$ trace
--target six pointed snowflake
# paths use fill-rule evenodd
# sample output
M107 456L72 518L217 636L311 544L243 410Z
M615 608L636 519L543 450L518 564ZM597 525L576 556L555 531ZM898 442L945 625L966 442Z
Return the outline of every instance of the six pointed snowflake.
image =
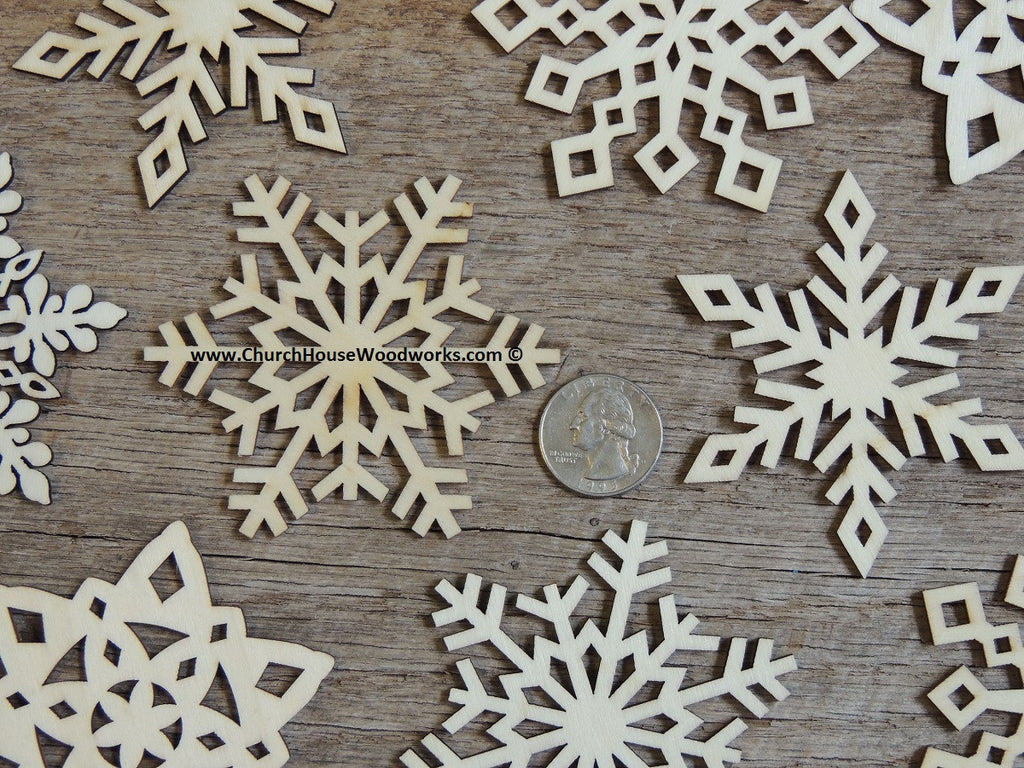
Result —
M658 102L658 132L634 157L662 194L677 184L698 162L679 134L686 107L700 106L705 116L700 137L721 146L726 152L715 193L761 211L767 210L781 166L779 159L744 144L742 133L748 115L723 103L723 92L730 81L758 94L768 130L813 123L806 83L802 76L770 80L743 58L753 49L763 45L782 63L801 51L809 51L838 79L871 53L878 45L843 5L808 30L802 27L786 12L762 26L747 13L754 0L605 0L589 11L577 0L484 0L473 10L475 16L507 52L541 30L548 30L565 46L585 36L598 39L603 47L577 65L545 55L540 59L527 91L527 100L571 114L585 84L595 78L617 76L621 86L616 96L593 103L595 126L589 133L551 143L559 194L565 196L613 185L610 145L614 139L637 132L635 112L639 103L650 98ZM760 177L753 190L737 182L742 166L751 167ZM574 176L572 158L587 158L592 169ZM838 55L832 46L850 46ZM507 27L504 18L515 18L515 24Z
M955 440L960 440L982 470L1024 469L1024 450L1007 425L976 425L964 419L981 411L980 399L964 400L940 406L928 398L960 387L955 372L940 373L912 383L899 382L907 372L898 362L912 361L954 369L958 354L934 345L933 338L976 340L979 328L962 320L967 315L1001 313L1024 273L1023 267L975 268L954 301L952 282L938 280L923 317L918 321L920 290L904 287L891 275L872 287L868 287L887 252L879 243L864 252L863 246L875 213L851 173L846 173L826 211L826 220L843 246L842 256L829 244L817 250L818 257L844 289L841 296L819 277L788 295L796 326L788 323L769 286L758 286L752 305L729 275L679 276L679 280L705 321L739 321L750 327L732 334L733 347L777 342L784 348L754 360L759 378L754 392L785 404L784 409L737 407L734 421L754 427L745 433L712 436L705 442L686 480L692 482L736 480L756 449L763 445L762 466L775 467L791 430L799 428L794 457L812 461L822 473L847 456L843 470L826 495L834 505L853 495L839 530L839 536L862 576L866 576L888 532L875 507L874 497L888 502L896 495L875 460L899 470L907 458L874 421L891 409L910 456L924 455L925 447L918 420L927 424L945 462L958 457ZM765 374L813 362L819 364L805 375L816 387L770 380ZM814 455L815 438L830 402L832 421L843 422L838 432ZM890 328L883 328L879 319L899 293L898 312ZM822 339L807 293L820 304L828 342Z
M852 12L887 40L924 57L921 79L924 86L947 97L945 138L951 179L954 184L962 184L981 174L994 170L1024 150L1024 107L1020 95L1024 80L1024 4L1002 0L974 0L970 3L955 4L953 0L914 0L915 13L911 16L904 15L909 4L887 0L853 0ZM960 24L957 9L969 9L972 17Z
M162 39L168 37L167 49L175 54L175 59L138 82L139 93L145 97L164 87L169 91L139 119L143 128L148 131L160 125L160 133L137 159L150 207L160 200L188 170L181 139L183 131L193 143L207 138L196 102L197 98L215 115L225 110L224 100L203 59L207 56L218 62L225 48L229 58L231 107L244 107L248 101L247 76L251 72L257 81L262 121L269 122L278 119L278 100L286 106L293 133L297 141L345 153L335 108L328 102L297 93L294 86L313 84L313 70L271 64L265 57L299 53L297 38L259 38L238 34L254 24L245 14L257 14L296 35L303 33L307 22L279 5L279 0L156 0L164 15L155 15L125 0L104 0L103 5L128 22L121 26L84 14L79 15L76 25L91 34L83 39L48 31L15 64L15 68L54 78L62 78L84 59L93 57L87 71L96 78L102 77L126 48L132 51L119 71L125 77L134 81ZM323 14L331 14L334 0L294 0L301 5Z
M6 495L19 486L27 498L46 504L50 501L49 484L45 475L36 468L48 464L53 456L44 443L31 442L28 430L23 426L36 418L40 408L34 400L56 398L60 394L48 378L55 372L56 354L72 346L81 351L94 351L98 345L95 330L111 328L126 316L126 311L108 302L92 303L92 290L86 285L74 285L64 297L51 293L47 279L36 271L44 254L40 251L24 251L14 239L4 234L8 226L6 215L16 212L21 206L21 195L8 188L13 174L9 153L1 153L0 158L0 351L8 350L7 359L0 358L0 495ZM11 395L16 387L28 399L15 399Z
M61 748L66 756L60 765L127 768L148 765L182 768L213 766L278 768L288 761L288 752L278 730L305 706L335 663L330 656L290 643L248 637L244 617L238 608L213 606L202 562L180 521L148 545L115 585L89 578L70 600L31 588L0 587L0 760L24 768L41 768L57 764L46 758L47 749Z
M462 455L462 430L475 431L480 423L472 412L494 400L488 389L454 401L446 400L442 390L454 381L440 358L403 363L389 359L341 360L338 355L354 355L361 349L398 355L403 341L435 356L456 328L440 318L449 311L488 321L495 311L471 297L481 288L475 280L463 280L461 256L450 256L438 295L428 297L428 282L408 278L428 244L467 242L468 230L442 226L445 218L471 216L473 205L453 201L461 182L450 176L436 190L425 177L414 184L424 213L403 193L394 203L409 236L403 249L390 267L379 253L364 262L360 250L390 222L384 210L362 223L357 211L349 211L341 222L321 210L313 223L344 248L340 259L324 253L315 265L304 255L295 235L312 201L303 194L286 204L290 183L280 177L269 190L255 175L245 182L252 200L235 205L235 216L261 218L262 226L238 230L240 241L274 244L284 255L295 280L279 280L275 298L263 288L255 254L242 257L242 282L230 278L224 286L233 297L211 308L214 319L254 310L265 319L248 329L263 358L248 381L266 394L251 402L217 388L208 398L231 413L223 422L228 431L240 430L239 454L253 455L261 421L275 412L274 428L291 434L275 465L237 468L233 480L263 486L257 494L232 495L228 506L248 512L240 531L251 537L263 523L276 535L288 526L278 503L282 502L296 519L309 511L292 473L307 450L338 455L338 464L311 489L318 501L340 488L345 500L355 499L360 488L382 501L389 489L360 463L364 450L378 456L389 442L410 475L391 509L402 519L422 500L413 529L422 536L436 523L448 537L460 531L452 511L471 507L470 497L443 492L441 485L468 482L465 470L427 465L409 432L427 428L428 414L442 419L448 455ZM189 347L172 322L160 327L166 346L145 348L145 359L167 363L160 381L170 387L192 363L196 363L184 391L198 395L224 356L245 352L219 347L198 315L189 315L184 323L197 345ZM537 347L544 329L531 324L512 348L519 320L507 315L493 332L485 349L450 350L463 356L488 351L503 359L486 363L507 397L520 391L511 369L515 366L533 388L545 383L537 365L558 363L559 351ZM287 350L283 334L295 334L306 342L309 356L300 374L288 377L284 357L272 353ZM307 408L298 404L305 394L314 396ZM361 417L361 400L373 413Z
M976 643L982 649L986 668L1009 667L1014 670L1015 688L990 690L962 665L927 695L952 725L961 731L987 711L1009 713L1017 718L1012 731L1003 736L983 730L974 755L961 756L930 747L925 755L921 768L982 768L986 767L1011 768L1024 752L1024 646L1018 624L993 625L986 618L977 582L924 591L923 595L933 642L937 645L964 642ZM1018 556L1005 597L1006 603L1024 609L1024 557ZM948 606L951 614L967 618L964 622L948 625L944 613Z
M485 714L498 719L486 732L502 746L462 758L434 734L427 736L421 744L444 768L457 766L525 768L536 755L551 753L544 765L590 767L619 765L637 768L648 765L630 745L661 753L658 765L687 766L686 755L701 759L708 767L739 761L740 751L730 745L747 727L739 717L705 739L694 733L706 722L691 710L702 702L729 695L756 717L764 717L768 708L755 689L780 701L789 694L777 678L797 668L794 656L772 659L772 640L730 640L722 677L683 687L688 668L676 665L676 652L717 651L722 643L719 637L692 634L699 621L692 614L680 619L674 595L659 599L661 641L652 645L645 630L627 635L628 616L636 595L669 582L669 568L640 571L647 563L668 553L664 542L646 543L647 524L635 520L626 540L609 531L602 540L621 562L617 567L595 552L587 563L614 594L610 616L603 628L591 620L574 630L574 611L590 586L581 575L562 593L555 584L544 589L544 600L518 595L516 607L550 625L552 637L536 636L531 654L522 648L501 628L507 592L501 585L492 586L481 611L481 578L470 573L461 591L446 580L436 588L450 607L433 614L439 627L462 621L470 627L445 639L450 652L481 643L489 644L519 670L499 678L501 694L488 693L472 661L462 660L456 665L466 688L451 690L450 700L461 707L443 726L453 734ZM410 749L401 758L407 768L427 768L427 763Z

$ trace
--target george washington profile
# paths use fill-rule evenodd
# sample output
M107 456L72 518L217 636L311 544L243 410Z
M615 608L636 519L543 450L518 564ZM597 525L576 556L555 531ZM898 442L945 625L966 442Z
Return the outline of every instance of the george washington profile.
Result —
M595 481L615 480L630 474L638 468L639 456L629 453L629 441L636 436L633 411L627 398L619 392L609 388L597 388L582 400L575 416L569 427L572 433L572 444L584 452L589 467L584 478Z

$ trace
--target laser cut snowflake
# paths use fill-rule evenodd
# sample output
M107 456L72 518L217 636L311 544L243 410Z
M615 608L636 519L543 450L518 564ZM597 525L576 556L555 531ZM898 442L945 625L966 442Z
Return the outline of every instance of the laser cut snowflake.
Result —
M92 58L87 70L93 77L102 78L123 51L131 51L119 73L134 82L162 39L167 39L167 48L175 58L136 83L143 98L165 88L162 99L138 119L146 132L158 127L159 134L137 159L149 206L155 205L188 171L181 138L183 133L195 144L207 138L199 111L199 102L215 116L226 108L221 90L211 75L204 57L220 62L224 50L228 54L230 105L244 108L248 103L247 78L250 72L256 80L263 123L278 120L278 101L285 106L294 136L300 142L344 153L346 149L332 103L303 94L294 87L313 84L313 70L270 63L267 57L299 53L298 37L262 38L238 34L255 24L246 14L262 17L297 36L305 30L306 22L274 0L155 0L164 15L155 15L126 0L103 0L103 6L127 22L122 26L81 13L75 24L90 35L80 38L48 31L14 64L15 68L53 78L63 78L82 61ZM334 10L334 0L293 0L298 4L327 16Z
M769 79L743 58L754 48L763 46L783 63L800 51L808 51L839 79L877 47L875 40L842 5L810 29L803 28L785 11L766 25L758 24L746 11L756 0L605 0L589 11L577 0L483 0L472 13L506 51L511 51L540 30L548 30L566 47L585 36L599 40L602 48L576 65L545 55L539 60L525 99L565 113L573 112L583 87L590 80L617 75L621 84L616 96L594 102L595 127L588 133L554 141L551 145L559 194L564 196L613 186L610 145L617 138L637 132L635 111L640 101L655 99L658 107L658 132L634 157L661 193L666 193L699 162L679 133L686 110L699 106L705 114L700 137L724 148L725 156L714 192L756 210L767 211L782 163L777 158L746 145L741 135L748 115L723 103L723 90L729 80L758 94L766 126L769 130L810 124L814 121L804 77ZM737 181L742 166L748 166L761 176L752 190ZM571 165L574 157L586 158L593 169L576 176ZM517 20L510 28L506 23L507 13Z
M50 502L49 481L37 468L49 464L53 456L48 446L40 442L30 442L30 433L25 426L37 417L40 409L35 400L57 398L60 394L49 378L56 370L56 354L74 346L78 351L89 352L98 346L95 330L112 328L126 316L126 311L110 302L92 303L93 293L87 285L75 285L63 296L51 292L47 278L37 271L43 256L42 250L24 251L18 242L5 233L8 227L6 216L16 212L23 202L19 193L8 188L14 175L10 154L0 152L0 352L9 351L0 355L0 497L18 488L29 499L45 504ZM16 387L25 398L11 397Z
M354 500L361 488L381 502L389 490L360 461L366 451L378 457L389 442L409 475L391 510L403 520L419 503L413 529L422 536L436 523L447 537L460 532L453 511L471 507L470 496L448 493L440 486L468 482L465 470L428 464L410 434L427 428L428 415L441 418L447 455L463 455L462 431L474 432L480 423L472 412L494 401L488 389L450 402L442 391L455 380L440 360L409 363L414 373L393 362L326 361L305 363L301 374L290 376L283 360L258 363L248 381L264 394L252 402L216 388L208 399L231 413L222 423L228 431L240 430L239 455L254 454L261 421L275 413L273 429L291 434L273 466L246 466L235 469L234 482L261 485L259 493L231 495L228 507L248 513L240 531L251 537L264 523L275 536L288 527L280 503L297 519L309 510L292 474L305 452L337 455L337 465L311 489L317 501L340 489L345 500ZM245 182L251 199L234 205L235 216L262 219L262 225L238 230L240 241L275 245L285 257L295 280L279 280L275 297L262 286L256 255L242 257L242 282L229 278L224 287L233 297L211 308L215 320L253 310L265 319L249 327L252 345L262 350L286 349L285 335L294 334L325 354L367 348L441 349L456 328L441 318L447 312L487 321L495 311L471 297L481 288L476 280L462 278L463 257L449 256L441 289L428 297L428 282L409 277L428 244L467 243L468 230L444 226L444 219L471 217L473 205L453 200L462 182L449 176L436 190L425 177L414 184L424 212L404 193L394 203L409 238L390 267L379 253L364 261L360 252L390 221L383 209L363 223L357 211L348 211L343 222L320 210L314 224L343 248L340 258L324 253L315 264L303 252L295 236L312 201L303 194L285 202L291 183L280 177L269 190L255 175ZM197 353L214 357L232 349L219 346L198 314L186 317L185 327L197 344L189 346L172 322L160 327L165 346L145 348L145 360L166 362L160 381L171 387L187 367L195 365L183 389L198 396L219 364L212 360L195 363ZM506 315L491 334L485 350L501 351L504 361L485 363L507 397L520 393L511 369L516 368L532 388L544 384L538 365L558 363L559 351L538 347L544 328L531 324L512 347L519 320ZM298 405L306 395L314 395L308 408ZM361 399L373 415L361 416Z
M986 618L977 583L966 583L927 591L923 595L932 638L935 646L964 642L975 643L982 648L986 668L1010 667L1015 670L1013 688L990 690L962 665L927 695L931 701L957 730L963 730L987 711L1011 713L1017 717L1013 732L1003 736L982 730L979 743L973 755L959 756L930 746L926 752L921 768L980 768L985 765L1011 768L1024 752L1024 698L1024 646L1017 623L994 626ZM1024 609L1024 557L1018 556L1004 602ZM943 609L961 606L967 621L947 625Z
M923 57L921 80L923 85L947 98L945 136L951 181L959 185L1001 166L1024 150L1024 106L1021 102L1024 85L1024 10L1019 3L978 0L958 5L958 9L967 9L971 15L969 20L960 21L952 0L914 0L913 4L886 0L854 0L850 9L882 37ZM972 147L971 134L978 136Z
M755 359L758 378L754 393L782 402L784 408L736 407L734 421L754 426L746 433L715 435L707 439L685 481L691 482L736 480L756 450L763 445L762 466L775 467L791 430L799 429L793 457L811 461L823 473L842 461L841 472L825 496L837 506L852 497L837 534L861 575L866 577L888 532L874 501L890 502L896 493L882 472L883 465L899 471L909 456L922 456L926 451L918 420L926 423L944 461L959 457L955 440L960 441L982 470L1024 469L1024 449L1006 424L978 425L965 420L983 410L978 399L935 405L930 398L960 387L955 372L928 373L913 383L899 382L908 372L900 362L916 362L949 369L956 368L957 353L935 345L935 339L975 340L979 327L963 321L966 316L1002 312L1024 273L1024 266L975 268L953 301L953 282L937 281L923 317L918 321L921 290L902 286L891 274L875 285L875 273L888 251L877 243L865 252L863 245L876 214L852 175L847 171L826 211L826 220L842 245L842 255L826 243L816 254L844 290L838 293L818 276L788 296L795 318L795 327L787 321L768 284L755 289L756 304L749 302L729 275L679 276L679 281L705 321L739 321L749 327L731 334L733 347L776 342L784 348ZM839 432L818 450L814 440L831 402L831 421L842 423ZM766 374L816 362L797 384L769 379ZM878 426L884 418L900 428L907 455ZM899 295L898 312L891 326L881 320ZM807 293L821 306L815 313Z
M248 637L244 616L238 608L213 606L203 565L183 523L177 521L148 545L116 584L89 578L71 600L31 588L0 588L0 757L21 768L41 768L56 764L45 759L44 750L61 749L66 756L59 765L134 767L145 765L187 768L214 766L278 768L287 762L289 753L278 731L308 703L335 662L330 656L291 643Z
M456 664L465 687L452 689L449 700L461 707L443 726L452 735L485 714L498 717L487 733L502 746L462 758L433 733L421 742L439 766L524 767L535 757L550 752L547 764L583 768L618 765L637 766L649 765L629 745L660 752L663 757L656 765L685 766L687 756L701 759L710 767L739 761L740 750L730 745L747 727L738 717L706 739L694 732L706 722L691 709L705 701L728 695L756 717L765 717L768 707L754 692L755 688L780 701L789 695L778 678L797 668L794 656L772 659L772 640L730 640L722 677L683 687L688 668L675 665L677 652L718 651L722 638L692 634L699 621L689 614L680 620L675 595L659 599L661 642L650 643L646 630L627 635L629 614L636 595L670 582L670 569L639 570L668 551L664 542L646 543L647 524L634 520L626 540L609 531L602 540L621 562L617 567L595 552L587 563L613 594L611 613L603 627L589 619L577 632L574 610L590 586L581 575L562 593L555 584L545 588L543 601L519 594L515 607L544 621L551 631L534 639L532 653L523 649L501 628L507 590L498 584L491 587L481 611L481 578L470 573L462 590L443 580L436 589L450 606L433 615L438 627L463 621L469 628L445 638L450 652L486 642L519 670L499 677L501 693L489 693L470 659ZM407 768L427 768L428 763L410 749L400 758ZM623 672L631 660L634 670Z

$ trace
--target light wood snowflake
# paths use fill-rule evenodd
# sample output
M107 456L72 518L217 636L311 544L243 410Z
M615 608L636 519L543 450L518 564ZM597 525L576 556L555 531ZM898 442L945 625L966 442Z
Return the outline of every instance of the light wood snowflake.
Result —
M505 617L506 589L496 584L484 593L480 576L468 575L461 589L444 580L436 589L449 606L433 615L437 626L459 625L461 629L444 640L449 651L488 644L517 670L485 685L471 659L456 664L465 688L453 688L448 699L460 708L443 725L453 735L476 720L492 723L486 733L498 746L462 757L434 733L423 739L422 746L434 758L429 763L411 749L400 758L407 768L441 768L545 765L587 768L648 765L632 747L657 752L657 765L684 766L697 757L703 765L719 767L739 761L741 751L731 744L747 727L738 717L711 734L699 712L701 703L729 696L756 718L768 713L767 700L783 700L789 694L778 678L796 669L794 656L773 658L773 641L733 639L726 644L718 637L693 633L699 621L690 613L680 619L676 596L662 597L658 603L660 638L652 642L646 631L629 632L629 615L639 594L670 582L669 568L650 569L648 564L667 553L665 542L647 542L647 524L635 520L625 540L610 531L603 538L617 565L595 552L587 563L613 597L610 615L604 624L589 620L580 625L573 613L591 585L580 575L563 592L555 584L545 588L542 601L519 594L516 608L543 621L549 631L534 639L529 649L518 643L500 626ZM727 645L722 674L705 682L685 685L690 657L717 657L721 646Z
M1024 753L1024 648L1018 624L993 625L987 618L977 583L972 582L924 591L923 597L933 642L937 645L968 643L977 647L986 667L1012 670L1010 688L990 689L965 666L959 667L929 693L928 698L957 730L964 730L988 712L1008 713L1013 719L1011 727L1001 734L982 730L973 755L962 756L929 746L921 768L1011 768ZM1005 603L1024 609L1024 557L1018 555L1005 596Z
M961 184L1001 166L1024 150L1024 19L1024 3L1002 0L975 0L955 5L953 0L854 0L850 10L881 36L898 46L922 56L921 82L927 88L946 97L945 143L949 162L949 174L954 184Z
M85 581L71 600L28 587L0 587L0 759L22 768L43 768L56 764L47 750L61 750L66 757L59 765L126 768L154 765L176 768L219 766L280 768L290 757L279 730L308 703L335 662L330 656L291 643L249 637L241 610L213 605L203 565L184 524L178 521L147 546L115 585L94 578Z
M882 245L863 246L876 214L853 176L846 173L824 215L842 245L842 255L826 243L816 254L841 287L839 293L819 276L787 296L795 320L790 322L768 284L757 287L751 302L729 275L685 275L678 278L704 320L742 323L747 327L730 335L734 347L776 343L779 349L754 360L758 378L754 393L781 403L779 408L737 406L733 420L752 427L744 433L713 435L704 443L685 481L690 482L728 481L737 479L757 449L763 447L762 466L775 467L791 433L797 431L793 457L810 461L823 473L838 465L842 470L825 495L834 504L849 503L837 533L862 577L868 573L888 533L876 507L876 500L890 502L897 493L883 473L885 465L899 471L909 457L926 453L921 423L926 424L945 462L958 457L958 441L983 470L1024 470L1024 449L1006 424L976 424L966 419L982 411L978 398L937 405L932 398L961 386L955 372L957 353L936 345L938 339L975 340L979 327L963 320L970 315L1002 313L1024 274L1024 266L975 268L953 299L954 283L939 279L925 308L918 288L904 287L891 274L878 282L876 272L888 252ZM813 364L795 383L769 378L771 373ZM814 445L823 421L836 422L837 431L821 448ZM899 430L906 448L898 447L880 425L886 418ZM908 382L906 363L924 364L922 377ZM888 307L897 310L891 322L883 322Z
M289 435L274 464L236 468L234 482L259 486L259 492L231 495L228 507L247 512L240 531L251 537L264 523L275 536L286 529L285 509L296 519L309 511L293 472L307 451L336 457L336 465L310 489L318 501L340 490L344 499L353 501L361 490L382 501L390 489L364 466L365 454L379 455L389 443L409 475L391 508L400 519L417 509L413 530L423 536L435 524L449 537L460 531L453 512L471 507L470 496L448 492L443 486L468 482L463 469L431 465L411 435L428 427L428 419L440 419L447 455L463 454L462 431L473 432L481 425L474 412L494 400L488 388L455 400L446 399L444 389L455 380L447 368L445 345L456 328L444 318L450 314L487 321L495 310L474 299L480 283L463 277L463 257L450 255L435 296L427 281L409 277L428 245L466 243L469 231L444 225L445 219L470 217L473 205L454 201L461 182L450 176L436 189L425 177L414 184L419 205L405 193L394 201L408 238L390 265L380 253L364 260L362 250L391 220L383 209L364 222L356 211L348 211L341 221L320 210L313 223L341 247L341 254L306 257L296 237L312 201L301 193L288 203L290 182L280 177L268 190L256 175L245 181L251 200L234 205L235 216L259 219L260 225L238 230L240 241L273 245L284 256L293 279L278 281L276 291L262 283L257 255L242 256L242 280L229 279L224 287L232 297L210 309L215 320L251 311L262 319L249 327L249 348L220 346L198 314L186 317L185 326L194 343L188 343L172 322L160 327L166 345L145 348L145 359L166 363L160 381L170 387L190 368L184 391L199 396L217 367L231 362L255 369L248 379L260 396L241 396L216 388L208 399L230 413L222 424L229 431L239 431L239 455L254 455L262 424ZM538 347L544 328L530 324L520 335L518 318L505 315L484 348L447 349L465 359L484 353L495 358L485 364L507 397L520 393L512 370L517 370L532 388L544 384L538 365L558 363L559 351ZM298 338L306 347L290 347L288 339ZM356 358L366 349L372 353L367 359Z

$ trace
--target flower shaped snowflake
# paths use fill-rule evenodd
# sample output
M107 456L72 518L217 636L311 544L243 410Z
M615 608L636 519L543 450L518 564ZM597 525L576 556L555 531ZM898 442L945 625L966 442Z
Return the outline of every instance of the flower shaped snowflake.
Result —
M923 595L933 642L937 645L964 642L976 643L982 649L986 668L1009 667L1015 670L1016 688L990 690L965 667L961 666L928 694L929 698L952 725L961 731L987 711L1006 712L1018 717L1012 733L999 735L983 731L973 756L961 756L930 747L926 753L921 768L972 768L984 766L1011 768L1024 752L1024 699L1024 644L1017 624L994 626L986 618L977 583L967 583L926 591ZM1024 557L1018 556L1005 598L1008 604L1024 609ZM948 608L956 623L948 624L945 613Z
M595 126L589 133L551 143L559 194L563 196L613 186L610 145L614 139L637 132L635 110L640 101L655 99L659 113L657 133L634 157L662 194L677 184L698 162L679 134L686 107L700 106L705 116L700 137L721 146L726 152L715 193L760 211L768 208L782 164L777 158L745 145L742 135L747 115L723 103L723 92L730 80L758 94L768 130L813 123L807 88L803 76L770 80L744 59L751 50L762 45L783 63L800 51L809 51L837 78L844 75L878 46L870 35L842 5L810 29L804 29L786 12L762 26L748 14L751 0L604 0L588 11L578 0L484 0L473 10L475 16L507 52L540 30L549 30L565 47L584 37L599 39L602 48L576 65L545 55L540 59L526 94L527 100L571 114L585 84L595 78L617 76L621 85L617 95L593 103ZM759 177L752 190L737 181L745 165ZM572 169L573 158L583 160L588 170L577 176Z
M330 656L290 643L247 637L244 617L238 608L213 606L203 566L183 523L177 522L147 546L116 584L89 578L69 600L33 588L0 588L0 758L23 768L37 768L57 764L46 759L46 749L62 749L66 757L60 765L189 768L209 766L280 768L290 756L278 730L305 706L334 664Z
M98 345L95 330L111 328L126 316L126 311L108 302L92 303L92 290L86 285L74 285L64 297L51 293L47 279L36 271L44 254L40 251L24 251L14 239L3 234L9 225L5 216L19 210L22 200L18 193L7 188L14 176L9 153L0 155L0 351L9 350L5 356L0 355L0 495L6 495L19 486L27 498L46 504L50 501L48 479L36 468L50 463L53 454L44 443L31 442L28 430L23 426L36 418L40 408L34 400L56 398L60 394L49 380L56 368L56 354L72 346L81 351L94 351ZM10 394L16 387L26 399L13 398Z
M380 253L363 262L360 250L390 222L384 210L362 223L357 211L348 211L342 223L321 210L313 223L344 249L340 259L324 252L315 265L303 253L295 235L312 201L303 194L286 204L290 183L280 177L269 191L255 175L245 182L252 200L234 205L235 216L260 218L264 225L238 230L240 241L274 244L285 257L295 280L279 280L275 296L263 289L256 255L242 257L242 282L229 278L224 287L233 297L210 309L216 320L252 310L265 318L248 329L256 349L220 348L198 315L189 315L184 323L197 344L188 346L172 322L160 327L166 346L145 348L145 359L167 363L160 382L172 386L187 366L195 365L184 389L198 395L219 364L252 362L256 367L248 381L264 394L252 402L216 388L208 399L231 413L223 422L228 431L240 430L239 454L253 455L261 421L275 412L274 428L291 436L273 466L241 467L235 470L234 482L261 485L259 493L231 496L228 506L248 512L240 531L251 537L263 523L276 535L287 527L279 502L297 518L309 511L292 473L306 451L315 448L321 455L338 454L338 464L311 489L317 501L340 489L345 500L355 499L360 488L382 501L389 489L360 463L364 450L378 456L389 442L410 475L392 508L401 519L422 501L413 529L422 536L436 523L448 537L460 531L452 511L472 506L469 496L445 493L441 485L468 482L464 470L427 465L409 432L426 429L428 414L441 418L448 455L462 455L462 430L474 432L480 423L472 412L494 400L487 389L452 402L441 391L455 380L446 369L442 346L456 329L440 317L449 311L488 321L495 311L471 298L481 286L462 277L463 258L450 256L440 291L428 298L428 281L408 279L428 244L466 243L469 232L441 225L445 218L471 216L472 205L453 201L461 182L451 176L436 190L426 178L414 184L424 212L404 193L394 202L409 236L398 258L388 267ZM488 367L507 397L520 391L511 369L516 368L533 388L545 383L537 365L558 363L559 351L537 347L544 329L531 324L512 347L519 319L507 315L492 333L486 348L450 349L464 361L489 354ZM298 336L309 346L289 349L286 339ZM289 375L285 363L303 368L299 375Z
M950 177L954 184L963 184L976 176L996 169L1024 150L1024 34L1024 5L998 0L976 0L954 6L954 0L916 0L912 3L886 0L853 0L852 12L890 42L924 57L921 79L923 86L947 97L945 137ZM969 10L970 18L961 19L958 11Z
M846 173L825 213L827 222L842 244L843 254L826 244L816 254L844 290L839 294L818 276L788 296L796 326L789 323L767 284L755 289L756 305L747 300L730 275L680 276L679 280L705 321L739 321L750 327L732 334L733 347L775 342L784 348L754 360L759 377L754 393L783 402L784 408L737 407L734 420L754 427L745 433L712 436L705 442L686 480L692 482L736 480L756 449L763 445L762 466L775 467L790 431L799 428L794 457L812 462L823 473L844 459L842 472L825 495L835 505L853 496L837 533L862 576L867 575L888 532L875 507L875 497L888 503L896 494L878 464L900 470L907 458L874 421L893 413L910 457L926 453L918 419L927 424L945 462L959 456L954 440L960 440L982 470L1024 469L1024 450L1007 425L976 425L964 419L981 411L980 399L935 405L929 398L960 387L956 373L944 372L907 384L902 360L954 369L958 354L934 345L933 338L976 340L979 328L962 320L967 316L1002 312L1024 273L1023 267L975 268L953 301L953 282L938 280L922 319L918 320L921 291L904 287L891 275L869 288L887 250L877 243L865 251L862 246L876 215L851 173ZM814 362L819 364L804 375L812 386L770 380L766 374ZM830 402L831 420L843 423L838 432L814 455L815 438ZM879 319L899 294L898 312L890 327L881 327ZM812 306L816 307L828 336L823 340Z
M498 719L486 732L502 746L462 758L433 733L422 744L443 768L458 766L525 768L535 756L550 752L549 765L586 767L648 765L630 745L662 754L657 765L683 766L685 755L699 758L710 767L740 760L740 751L730 745L747 727L738 717L706 739L694 737L704 720L691 709L702 702L729 695L756 717L764 717L768 707L753 691L758 690L779 701L789 694L777 678L797 668L794 656L772 659L772 640L730 640L722 677L683 687L688 668L674 665L676 652L717 651L722 643L719 637L692 634L699 621L690 614L680 620L674 595L659 599L662 642L651 645L645 630L627 636L628 615L636 595L669 582L669 568L639 571L649 562L668 553L664 542L646 543L647 524L635 520L626 540L609 531L602 540L621 562L617 568L596 552L587 563L614 594L610 616L603 628L591 620L574 630L574 611L590 585L580 576L563 593L554 585L545 588L543 601L519 595L515 606L549 624L553 637L536 636L531 653L523 649L501 628L507 591L498 584L491 588L481 611L481 578L470 573L461 591L445 580L436 588L450 607L433 614L439 627L465 621L469 628L445 639L450 651L486 642L519 670L499 678L501 693L489 694L469 659L456 665L466 688L451 690L450 700L461 708L443 725L452 735L483 715ZM427 763L410 749L400 759L409 768L427 768Z
M279 0L155 0L164 15L155 15L126 0L104 0L103 5L128 22L122 26L82 13L75 24L90 34L85 39L48 31L14 64L15 68L54 78L63 78L84 59L92 58L87 70L95 78L103 77L124 50L131 50L119 72L134 82L162 39L168 36L167 49L176 55L174 59L137 83L141 96L147 96L163 88L168 92L139 119L146 132L159 126L159 134L137 159L150 207L160 200L187 171L181 133L195 143L207 138L193 93L215 115L226 109L221 91L210 74L204 58L220 61L223 50L227 50L230 75L230 105L243 108L248 101L247 76L251 72L257 81L261 119L267 123L278 119L278 101L284 105L296 140L340 152L346 152L336 113L331 103L301 94L294 86L313 84L313 70L271 64L266 57L299 53L297 38L260 38L238 34L254 24L245 14L257 14L296 35L303 33L307 22L279 5ZM301 5L323 14L331 14L334 0L294 0Z

